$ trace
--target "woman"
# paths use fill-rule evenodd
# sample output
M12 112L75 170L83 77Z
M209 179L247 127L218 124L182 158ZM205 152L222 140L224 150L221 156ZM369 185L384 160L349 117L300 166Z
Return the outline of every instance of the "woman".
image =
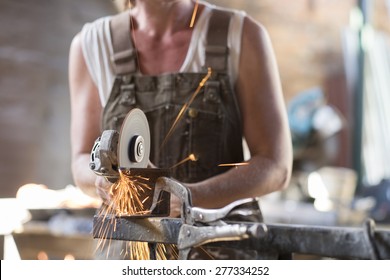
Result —
M241 11L221 9L202 1L184 0L134 0L132 8L122 13L122 18L129 19L128 30L120 31L109 22L114 17L106 17L86 25L71 43L69 71L72 115L71 125L72 167L75 183L88 194L96 196L96 187L102 199L109 199L106 192L109 183L89 170L89 158L94 141L101 133L101 118L103 114L103 129L120 127L120 123L114 124L112 119L125 112L116 104L122 93L112 91L116 76L130 76L126 89L131 88L130 95L134 97L128 104L127 110L137 106L146 112L151 128L151 141L160 144L164 142L164 137L181 106L186 103L201 81L206 78L207 82L188 110L184 119L174 132L161 151L152 151L151 161L159 167L170 167L186 154L194 153L199 161L186 163L175 172L175 177L184 183L191 191L194 205L207 208L218 208L238 199L261 196L287 187L291 170L291 142L277 67L269 38L265 28ZM111 37L121 32L130 39L134 51L124 60L128 60L124 71L118 70L120 59L115 60L115 47ZM242 135L246 140L251 156L246 165L224 171L219 164L243 161L241 143ZM179 213L178 200L173 196L171 204L172 216ZM161 108L166 108L167 119L164 114ZM159 91L160 84L167 86ZM159 84L150 88L155 81ZM152 96L142 100L148 94ZM214 25L209 28L210 21Z

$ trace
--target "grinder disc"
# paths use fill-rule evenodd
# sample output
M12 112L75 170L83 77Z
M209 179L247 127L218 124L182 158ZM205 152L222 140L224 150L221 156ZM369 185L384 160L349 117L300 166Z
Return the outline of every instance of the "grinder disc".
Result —
M122 124L120 132L118 147L118 158L119 168L146 168L148 164L149 160L150 150L150 132L148 122L146 117L142 110L135 108L130 111L126 116Z

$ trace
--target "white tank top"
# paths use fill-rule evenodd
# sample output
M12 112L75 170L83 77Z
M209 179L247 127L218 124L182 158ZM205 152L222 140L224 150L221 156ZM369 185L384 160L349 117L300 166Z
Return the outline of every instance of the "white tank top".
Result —
M85 24L81 31L81 44L84 58L90 74L98 90L102 106L104 107L107 101L111 91L115 77L112 64L110 58L113 53L109 24L111 16L107 16L90 23ZM206 33L212 9L216 9L216 6L200 1L205 7L205 8L195 24L191 40L187 54L179 72L199 72L204 64L205 60ZM237 78L240 53L243 22L246 15L244 11L228 10L233 12L233 16L230 23L228 37L229 56L228 65L228 73L233 87Z

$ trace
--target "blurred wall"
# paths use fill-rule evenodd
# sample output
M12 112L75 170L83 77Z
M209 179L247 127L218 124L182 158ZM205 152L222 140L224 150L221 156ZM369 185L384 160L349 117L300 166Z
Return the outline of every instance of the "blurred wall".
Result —
M249 1L231 0L229 6L243 9L267 28L273 44L279 66L286 102L299 92L315 86L323 86L330 75L343 75L344 68L343 66L341 32L348 25L350 12L356 0L293 0L269 0ZM212 0L211 2L226 6L226 0Z
M113 6L110 0L37 0L33 1L25 0L0 0L0 197L14 197L18 187L26 183L36 183L45 184L51 188L61 188L72 183L70 168L70 151L69 130L70 114L68 82L68 53L70 44L73 37L81 28L83 23L113 11Z

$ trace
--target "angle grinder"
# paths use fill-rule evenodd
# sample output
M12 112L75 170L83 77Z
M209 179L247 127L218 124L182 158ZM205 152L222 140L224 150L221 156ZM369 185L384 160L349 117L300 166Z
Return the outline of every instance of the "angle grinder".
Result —
M103 131L101 136L96 140L92 149L90 159L90 169L95 172L98 176L103 176L110 182L115 183L120 177L120 172L136 177L146 178L148 186L143 195L153 197L154 187L155 183L159 177L170 177L170 171L166 169L152 168L148 168L151 143L149 125L146 117L142 110L135 108L130 111L126 116L119 132L115 130L107 130ZM169 208L170 194L167 192L163 192L159 205L153 211L152 216L163 215L169 215ZM151 206L151 199L148 205L144 205L145 209Z

